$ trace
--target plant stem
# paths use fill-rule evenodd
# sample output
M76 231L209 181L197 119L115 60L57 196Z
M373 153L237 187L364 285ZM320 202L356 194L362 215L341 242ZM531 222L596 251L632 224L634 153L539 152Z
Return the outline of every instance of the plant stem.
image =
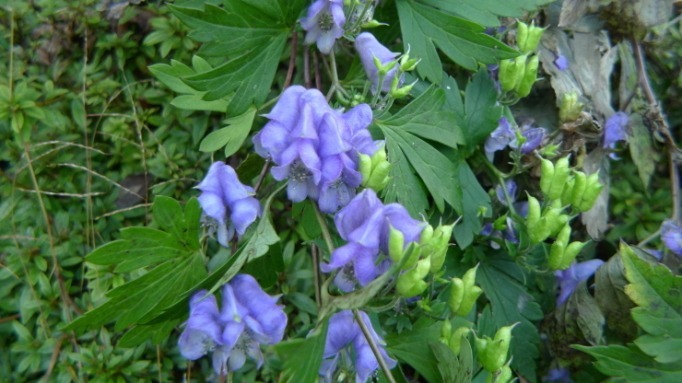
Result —
M320 226L322 233L323 237L328 248L330 255L334 250L334 246L328 227L324 218L316 205L313 202L313 207L315 214L317 220Z
M334 51L332 50L329 55L330 61L330 69L332 80L332 84L326 98L328 102L334 93L342 100L346 100L349 96L345 89L341 85L338 76L337 66Z
M392 383L396 383L396 382L388 366L382 356L378 347L365 323L362 318L360 314L358 309L353 309L352 311L355 318L375 357L378 362L380 367L384 373L388 381Z

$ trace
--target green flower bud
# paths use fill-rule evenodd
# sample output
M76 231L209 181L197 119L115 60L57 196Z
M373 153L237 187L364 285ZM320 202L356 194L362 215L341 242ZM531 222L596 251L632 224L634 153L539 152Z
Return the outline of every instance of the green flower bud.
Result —
M372 167L372 158L368 155L360 153L359 156L359 164L358 169L362 177L362 185L365 186L371 175Z
M412 83L399 88L397 86L399 80L399 76L395 76L392 84L390 92L390 96L396 99L404 98L404 97L408 96L414 86L418 80Z
M539 243L545 240L550 235L547 229L543 227L543 223L541 221L541 208L538 200L535 197L528 195L528 213L526 217L526 226L531 244Z
M521 97L526 97L530 92L534 83L536 82L537 78L537 73L539 65L539 59L537 55L533 55L530 59L526 64L524 68L523 76L515 88L518 96Z
M513 378L513 373L508 363L503 366L497 371L488 375L487 382L492 383L509 383Z
M559 266L559 269L564 270L568 268L573 262L586 244L582 242L578 241L574 241L568 245L564 251L562 262Z
M468 335L471 330L466 327L460 327L452 333L449 339L448 345L455 355L459 355L461 350L462 339Z
M557 238L550 248L550 252L548 260L549 269L556 270L560 269L564 262L565 251L570 239L571 229L570 225L566 224L561 230L557 236Z
M519 39L518 32L517 33L517 45L520 51L524 53L529 53L534 52L537 48L542 37L544 30L545 29L535 26L534 21L530 26L526 26L525 38L523 40ZM523 23L519 23L519 30L520 28Z
M375 167L373 168L370 176L366 183L366 187L370 188L378 192L378 191L382 190L386 183L391 168L391 164L386 161L381 163L380 163Z
M381 26L385 26L389 24L383 23L382 23L374 19L371 20L366 22L361 25L361 28L364 29L370 29L375 28Z
M396 289L399 294L404 297L412 297L421 294L428 286L423 279L428 275L430 268L430 258L425 258L418 261L415 267L405 272L398 277L396 285Z
M420 235L420 238L419 243L422 245L429 243L432 240L434 232L434 228L431 225L427 224L423 229Z
M404 234L400 231L389 225L390 226L389 235L388 248L389 252L389 256L393 261L397 263L401 261L404 255Z
M435 229L432 242L435 242L434 246L434 250L431 256L431 272L435 273L441 270L445 261L450 240L454 228L454 224L449 225L440 225Z
M382 64L379 58L375 56L374 55L373 60L374 64L378 71L378 76L382 77L387 75L390 70L394 68L397 64L397 61L395 60L388 61L386 64Z
M574 189L575 185L575 177L571 177L566 181L566 185L562 193L561 198L561 202L567 204L571 203Z
M497 371L505 364L511 340L511 333L516 324L513 325L502 327L496 333L493 341L488 344L487 353L487 365L481 361L485 369L491 372Z
M574 206L577 210L582 212L590 210L594 205L602 190L603 186L599 181L599 177L598 173L593 173L588 176L586 182L586 187L581 200L579 204Z
M565 226L569 219L567 215L562 214L563 208L561 204L561 200L556 200L552 201L552 205L548 208L546 213L542 219L543 226L546 228L548 237L554 235Z
M499 65L498 78L502 91L508 92L514 89L516 82L515 65L513 59L506 59L501 61Z
M550 200L560 199L562 195L563 191L570 176L569 158L566 156L558 160L554 167L554 175L552 179L552 183L549 189L545 195Z
M480 287L475 285L476 272L478 265L477 266L468 270L461 279L457 278L452 278L451 292L450 299L448 302L452 313L459 316L466 316L470 312L479 296L481 295L483 291Z
M554 176L555 169L554 168L554 164L550 161L546 159L542 158L541 161L541 171L540 188L544 195L547 195L550 191Z
M567 93L562 95L559 112L560 121L564 122L571 121L575 121L579 117L583 107L583 104L579 102L577 93L573 92L571 93Z
M520 51L524 53L527 53L520 47L524 47L527 45L528 35L528 25L520 21L518 23L517 21L516 41Z
M441 339L443 343L449 346L449 345L450 338L452 334L452 327L451 323L449 319L447 319L442 322L441 331Z
M408 48L408 52L405 53L400 59L400 70L404 72L408 72L414 70L419 62L422 60L420 59L410 59L409 56L409 46Z
M448 302L449 307L452 313L458 312L461 306L464 299L464 283L462 279L458 278L451 278L450 296Z
M582 201L584 193L585 193L587 184L587 176L584 172L576 171L575 173L573 189L571 194L571 198L564 202L570 203L576 207L580 205Z

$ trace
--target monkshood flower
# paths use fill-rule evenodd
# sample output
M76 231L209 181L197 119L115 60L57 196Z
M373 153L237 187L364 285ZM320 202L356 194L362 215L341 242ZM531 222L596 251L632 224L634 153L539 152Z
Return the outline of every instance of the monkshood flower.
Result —
M626 140L627 136L626 130L629 120L629 118L627 114L623 112L617 112L606 120L604 131L604 140L603 147L607 149L614 149L616 142Z
M544 377L544 382L559 383L574 383L570 376L570 371L566 368L559 367L561 368L554 368L548 371L548 375Z
M668 249L678 256L682 256L682 227L670 220L663 221L661 228L661 237L664 244Z
M234 169L222 162L218 161L212 164L206 176L196 188L202 191L198 199L205 215L217 223L217 239L221 245L226 247L236 232L240 237L244 234L249 225L253 223L261 213L261 206L257 199L253 197L254 189L240 182Z
M568 69L569 67L569 63L568 59L564 56L560 54L559 54L553 62L556 67L559 71L564 71Z
M501 185L498 185L495 190L498 201L502 204L506 206L507 204L507 200L504 191L505 188L512 203L516 200L518 189L516 182L512 179L508 179L505 182L504 190Z
M531 153L539 146L540 146L545 136L546 132L544 128L533 128L529 125L524 125L521 129L521 135L525 140L519 147L518 143L518 139L515 137L509 144L510 147L514 149L519 149L522 154L527 154Z
M307 16L301 20L301 25L303 29L307 31L304 43L309 45L316 41L317 46L321 53L326 54L330 53L336 40L343 36L346 19L343 9L343 0L316 0L308 9Z
M377 149L378 143L373 141L367 129L372 120L372 109L366 104L360 104L346 112L332 109L321 92L315 89L308 90L300 86L293 86L286 89L270 113L264 116L270 120L253 139L256 152L263 157L272 159L275 165L270 172L277 181L288 179L287 191L289 199L296 203L308 198L316 201L323 212L332 213L348 203L362 181L362 176L358 170L358 153L372 155Z
M379 368L379 364L353 314L350 310L344 310L333 315L330 319L325 345L322 364L319 371L325 382L331 382L339 360L347 364L351 363L350 359L352 354L354 358L352 362L356 373L356 383L363 383ZM396 367L397 362L388 356L384 348L385 342L375 331L366 313L360 311L360 316L365 326L369 331L374 343L378 345L380 354L390 368Z
M222 287L222 309L219 311L215 296L211 295L204 289L195 293L190 300L190 314L184 330L179 339L178 344L181 354L190 361L198 359L212 351L213 368L218 375L225 375L229 371L235 371L243 366L247 356L256 361L259 368L264 360L259 345L272 345L282 340L287 322L287 317L281 306L277 305L278 298L267 295L252 276L245 274L239 274Z
M364 69L372 85L371 92L376 93L379 86L379 70L375 62L375 58L384 66L389 67L392 63L393 67L384 75L380 91L387 92L391 90L391 84L398 68L396 57L400 54L391 51L380 43L377 40L370 32L363 32L356 37L355 43L355 47L360 57Z
M486 140L484 148L486 155L491 162L493 160L495 152L504 149L511 141L515 139L515 133L506 117L501 117L498 121L498 126L490 135Z
M573 293L577 287L581 282L586 280L597 271L597 270L604 262L598 259L591 260L579 263L575 263L566 270L559 270L555 272L555 275L559 284L560 292L559 296L557 299L557 306L564 304Z
M343 208L335 215L335 224L340 236L349 243L334 250L329 263L321 263L322 272L329 272L341 268L335 279L335 283L342 291L350 291L354 289L356 282L362 286L366 285L388 269L391 262L388 257L380 258L380 253L388 254L388 240L391 227L403 233L405 246L412 242L417 242L425 224L410 217L408 212L403 206L396 203L385 205L380 201L373 190L367 189L357 195Z

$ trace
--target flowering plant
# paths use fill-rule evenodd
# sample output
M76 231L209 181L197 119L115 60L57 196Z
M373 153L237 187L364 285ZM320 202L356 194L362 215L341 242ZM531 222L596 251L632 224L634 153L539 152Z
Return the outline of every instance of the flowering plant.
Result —
M679 286L680 241L679 200L672 219L661 223L661 254L625 244L608 254L596 249L608 227L609 167L620 142L636 131L626 111L615 112L584 89L587 80L569 66L580 65L569 43L560 49L551 45L569 38L561 29L519 23L486 31L482 24L500 25L498 16L517 17L550 1L512 1L499 9L470 1L462 8L439 2L404 0L384 2L366 0L266 1L225 0L222 5L178 2L170 10L202 45L191 68L160 64L152 69L162 83L197 97L190 109L219 105L228 116L227 125L206 135L199 146L206 153L224 149L197 185L198 195L183 202L158 195L152 207L153 219L149 227L121 231L122 239L103 245L88 256L87 262L130 274L123 285L110 289L107 301L72 322L67 329L91 329L114 321L117 330L131 328L121 341L127 345L173 338L187 380L196 373L222 381L364 382L375 381L537 382L544 376L565 378L582 368L574 353L595 356L600 373L621 379L645 365L678 374L680 358L665 353L680 337L679 331L657 324L679 323L680 297L660 285ZM524 119L524 106L541 90L552 91L551 119ZM628 319L623 328L641 328L642 335L618 333L620 316ZM203 356L210 354L212 369L206 368ZM624 373L612 367L624 362ZM678 178L672 195L679 196ZM659 310L662 301L671 309Z

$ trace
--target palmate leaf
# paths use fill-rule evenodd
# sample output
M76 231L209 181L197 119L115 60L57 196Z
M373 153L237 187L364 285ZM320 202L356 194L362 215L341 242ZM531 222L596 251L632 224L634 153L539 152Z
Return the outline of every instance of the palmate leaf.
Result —
M648 334L635 339L635 344L645 353L654 357L657 362L662 363L682 362L682 303L682 277L673 275L671 271L666 266L641 259L624 244L621 254L627 280L631 283L625 287L625 292L637 306L631 310L631 314L636 323Z
M510 259L502 259L497 258L484 260L478 268L476 280L483 290L490 303L490 318L494 327L489 335L493 334L498 328L519 322L512 332L513 337L510 349L510 355L513 355L512 368L516 370L529 381L536 382L536 364L535 360L539 355L538 349L540 338L537 327L531 322L542 319L543 315L539 305L535 302L524 286L524 275L520 267Z
M432 82L437 83L442 79L442 65L436 47L454 62L465 68L473 70L477 68L478 63L491 64L499 60L517 56L518 52L492 37L484 33L484 27L480 25L422 3L412 0L396 0L403 39L405 44L409 46L414 57L423 59L417 68L419 74Z
M192 87L201 91L206 91L205 99L210 101L235 93L240 95L231 99L227 109L230 114L240 114L253 104L262 104L269 93L279 61L284 49L287 38L296 22L296 18L305 5L303 0L290 1L280 0L225 0L222 8L208 3L201 9L184 6L170 6L171 10L180 20L191 28L190 37L202 43L201 54L206 56L227 57L227 61L213 70L183 79Z
M682 379L682 363L679 362L670 364L659 363L635 347L627 347L619 345L601 346L589 347L575 345L574 348L587 353L597 359L595 365L599 371L611 377L610 382L664 383L679 383Z
M281 356L284 361L284 370L282 374L281 382L290 383L316 383L319 379L318 373L322 362L329 321L328 317L305 339L296 339L280 343L275 346L275 350Z
M119 270L130 271L149 267L147 272L138 278L107 292L108 301L70 323L66 328L72 330L84 330L96 328L114 321L117 332L134 324L143 323L174 304L188 291L206 276L204 261L199 245L198 233L201 209L195 197L189 201L183 210L178 202L169 197L157 196L152 209L155 223L158 229L139 227L126 229L121 233L124 239L107 244L95 250L86 258L88 262L101 265L116 265ZM172 327L164 326L165 331L170 331Z
M500 25L499 17L519 17L523 16L525 12L534 10L543 5L553 2L555 0L508 0L504 1L494 0L460 0L456 2L445 0L423 0L423 2L471 21L487 26L496 26Z
M438 365L438 361L430 344L439 340L442 322L435 322L429 319L420 321L416 323L411 331L403 332L399 334L391 334L386 337L387 350L390 354L407 363L411 366L430 383L438 383L443 381Z
M461 133L454 123L454 115L443 110L445 96L442 90L435 88L430 88L395 115L383 119L380 117L375 120L376 125L381 129L385 136L390 157L394 167L391 173L392 179L388 187L387 198L396 200L402 204L414 215L423 211L414 209L426 207L425 197L418 181L414 176L415 171L431 195L438 209L442 211L446 201L453 206L460 206L460 195L461 191L456 182L455 173L455 165L444 155L430 144L420 138L426 138L454 148L462 141ZM410 200L417 198L417 204Z

